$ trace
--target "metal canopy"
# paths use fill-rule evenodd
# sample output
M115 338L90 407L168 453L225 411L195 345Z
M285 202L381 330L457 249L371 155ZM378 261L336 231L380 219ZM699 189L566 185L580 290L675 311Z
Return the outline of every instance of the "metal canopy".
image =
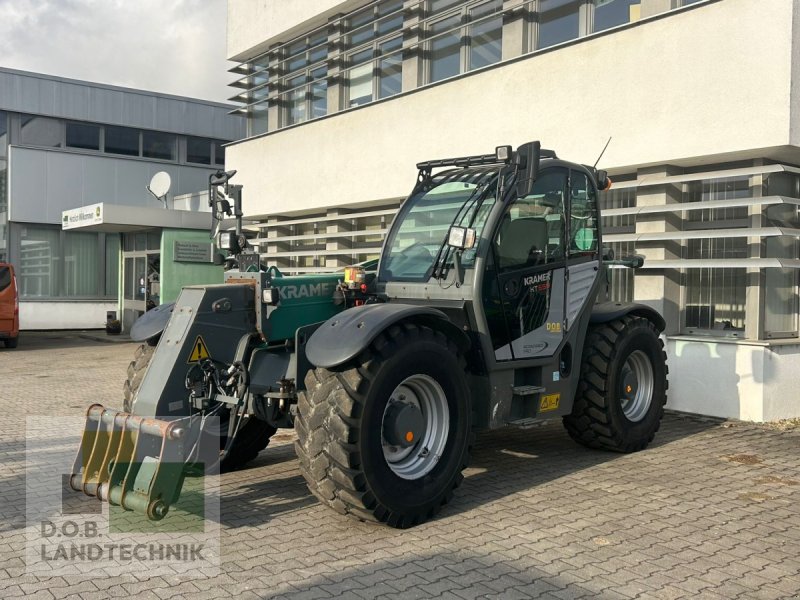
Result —
M99 203L65 211L62 214L62 230L93 231L111 233L123 233L155 228L201 230L208 230L210 225L210 215L205 212L178 210L167 210L163 208L130 206L104 203Z

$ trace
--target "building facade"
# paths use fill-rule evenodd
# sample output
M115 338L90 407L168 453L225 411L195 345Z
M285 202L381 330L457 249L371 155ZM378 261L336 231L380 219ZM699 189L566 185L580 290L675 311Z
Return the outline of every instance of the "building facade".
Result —
M613 297L649 303L666 315L671 409L759 421L800 416L800 399L791 374L800 367L798 308L800 167L800 0L368 0L299 2L229 0L228 55L235 62L232 100L247 119L248 138L227 147L228 166L239 170L238 182L244 184L247 214L261 220L260 249L268 260L288 272L324 272L376 256L397 207L414 183L416 162L426 159L491 152L495 146L538 139L567 159L592 165L611 137L599 166L609 170L616 185L603 197L604 239L619 254L639 253L647 257L643 269L613 271Z
M105 325L107 312L118 310L118 299L126 290L120 283L120 251L158 254L157 229L140 227L80 229L62 228L63 211L83 206L128 207L140 212L162 207L146 188L155 173L166 170L172 181L170 197L206 189L209 174L225 165L224 143L244 136L244 119L229 115L229 105L0 68L0 261L11 261L16 267L20 293L20 316L22 329L97 328ZM128 286L132 297L137 286L132 280Z

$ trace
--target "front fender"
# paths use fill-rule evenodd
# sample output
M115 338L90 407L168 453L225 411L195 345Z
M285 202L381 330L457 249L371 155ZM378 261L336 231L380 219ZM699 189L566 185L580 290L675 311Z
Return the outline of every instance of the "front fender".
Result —
M640 316L649 320L653 323L660 332L664 331L666 327L666 322L662 315L653 308L647 305L638 303L626 303L604 302L593 306L590 318L590 324L600 324L612 321L627 315L631 315Z
M383 303L351 308L328 320L313 333L306 346L306 355L310 363L317 367L332 368L345 363L354 358L362 351L383 331L392 325L404 321L410 321L427 325L443 332L454 341L462 352L469 348L470 342L468 336L449 320L443 312L435 308L397 303Z
M138 341L142 342L161 334L166 327L170 319L176 302L173 302L157 306L146 312L135 322L130 331L130 338L134 341Z

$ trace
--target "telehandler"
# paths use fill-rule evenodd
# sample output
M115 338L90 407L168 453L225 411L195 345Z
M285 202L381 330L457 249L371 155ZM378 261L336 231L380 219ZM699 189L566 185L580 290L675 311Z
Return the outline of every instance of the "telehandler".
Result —
M241 187L229 183L233 172L215 174L209 184L214 226L234 206L238 228L218 235L219 245L233 257L224 284L184 287L176 303L151 310L137 322L130 335L143 342L129 368L122 411L91 405L70 482L74 489L161 520L179 497L184 478L202 463L233 469L255 458L278 428L294 428L300 469L315 497L340 513L404 529L429 519L447 503L462 480L476 431L562 419L569 436L587 447L628 453L645 448L658 430L666 401L667 365L660 334L666 326L662 315L646 305L605 302L608 267L637 268L642 257L618 258L602 246L598 192L612 185L605 171L564 161L534 141L515 149L501 145L492 154L419 162L417 182L388 231L378 265L359 265L339 273L284 277L276 267L265 268L241 232ZM211 445L213 452L201 458L197 449Z

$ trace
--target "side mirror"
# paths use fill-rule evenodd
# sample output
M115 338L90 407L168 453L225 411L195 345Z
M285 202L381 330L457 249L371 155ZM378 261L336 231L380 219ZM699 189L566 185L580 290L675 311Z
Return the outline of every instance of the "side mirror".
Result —
M451 247L464 250L473 248L475 246L476 238L476 230L472 228L468 228L456 226L452 226L449 230L448 235L448 245Z
M608 191L612 186L612 181L609 177L607 171L603 170L598 170L596 173L596 181L599 191Z
M524 144L518 148L515 154L515 159L518 171L518 176L516 186L517 197L522 198L529 196L532 192L533 186L538 176L541 153L541 145L539 141L535 141Z

